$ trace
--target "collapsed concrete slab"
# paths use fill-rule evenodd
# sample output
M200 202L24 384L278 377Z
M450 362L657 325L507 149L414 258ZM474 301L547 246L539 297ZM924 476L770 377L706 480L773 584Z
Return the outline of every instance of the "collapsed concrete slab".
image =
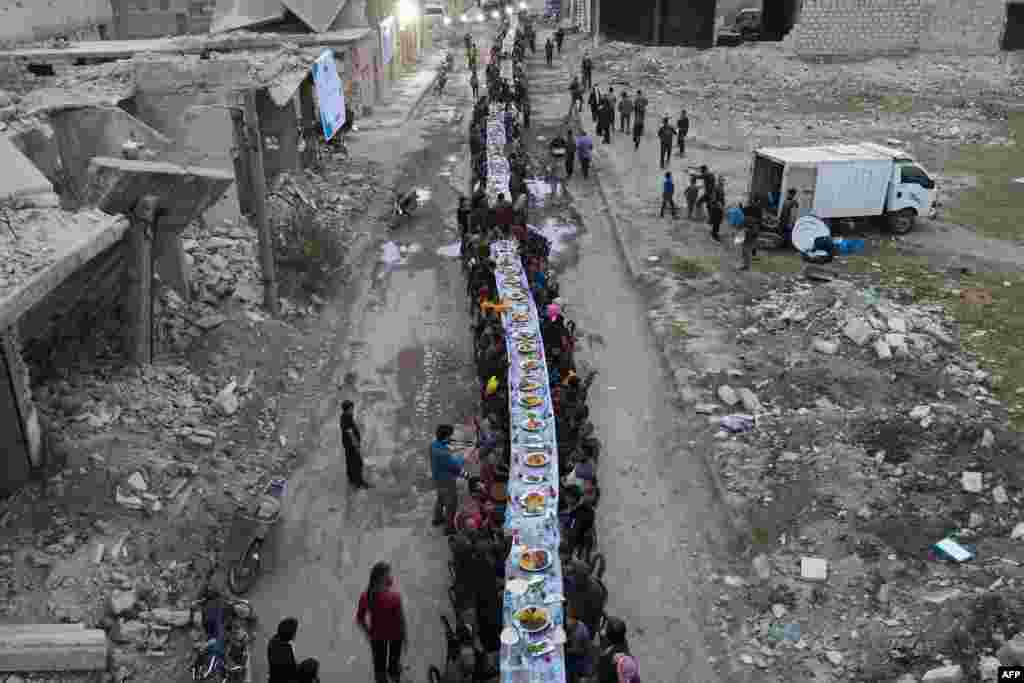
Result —
M280 0L217 0L210 28L210 33L218 33L243 28L250 28L279 20L284 18L285 12Z
M215 169L180 166L168 163L97 157L91 161L89 186L86 195L88 204L110 214L132 214L141 198L154 197L158 208L157 230L153 237L153 253L155 271L163 283L173 288L184 297L189 297L187 266L181 240L181 231L205 210L219 200L235 181L232 173Z
M52 114L50 123L53 127L68 185L65 189L75 199L84 199L89 180L89 164L94 157L120 157L125 143L135 143L162 160L167 159L174 146L171 140L122 109L114 107L100 108L83 108L60 111Z
M12 673L17 672L106 671L108 658L108 644L106 633L99 629L84 629L81 624L29 624L0 627L0 672Z
M12 198L53 193L54 189L53 185L35 165L19 150L8 136L0 136L0 163L3 167L3 172L0 176L0 201Z

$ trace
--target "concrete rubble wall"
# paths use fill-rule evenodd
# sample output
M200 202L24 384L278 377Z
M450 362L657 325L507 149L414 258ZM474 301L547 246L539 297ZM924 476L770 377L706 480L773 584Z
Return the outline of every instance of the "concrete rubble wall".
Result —
M100 27L111 27L113 16L110 0L62 0L58 2L51 0L0 0L0 44L15 44L47 39L59 34L67 35L70 40L91 40L100 39Z
M917 50L954 51L972 53L990 53L998 50L1006 18L1006 0L804 0L797 23L784 42L802 56L859 55L903 52Z

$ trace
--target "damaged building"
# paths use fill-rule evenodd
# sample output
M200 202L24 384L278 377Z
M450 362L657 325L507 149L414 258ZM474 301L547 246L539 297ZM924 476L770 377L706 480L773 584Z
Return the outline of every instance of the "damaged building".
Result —
M0 94L0 152L9 170L0 186L0 251L5 259L0 274L0 423L0 452L3 462L0 497L9 495L51 466L45 419L32 400L38 384L60 380L60 370L84 343L103 340L103 353L145 365L169 341L160 333L168 295L191 306L191 327L202 330L205 301L191 302L190 257L183 245L183 231L194 225L235 225L248 210L240 182L239 144L232 114L241 110L243 94L253 93L268 185L279 174L300 170L312 160L308 153L320 134L309 67L325 48L333 49L348 101L358 117L388 95L391 82L417 56L419 39L401 41L402 30L396 31L394 57L384 62L377 31L369 27L337 28L365 10L365 3L356 1L266 3L233 0L218 4L215 20L235 31L212 36L91 41L10 49L0 54L0 84L9 94ZM260 272L253 272L247 288L260 291ZM275 3L279 11L257 17ZM254 232L238 236L254 242Z

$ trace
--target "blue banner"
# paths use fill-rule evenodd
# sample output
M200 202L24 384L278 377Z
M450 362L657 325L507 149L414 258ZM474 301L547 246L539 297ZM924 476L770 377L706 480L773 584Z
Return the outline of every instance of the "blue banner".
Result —
M344 125L346 120L345 107L345 99L341 81L338 74L334 53L331 49L325 49L312 67L314 82L325 141L330 141L336 132Z

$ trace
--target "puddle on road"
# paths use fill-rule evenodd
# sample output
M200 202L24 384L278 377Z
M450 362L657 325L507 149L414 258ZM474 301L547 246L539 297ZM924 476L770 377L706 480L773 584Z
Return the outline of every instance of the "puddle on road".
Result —
M543 235L551 243L551 253L556 254L560 253L565 249L567 241L578 233L578 229L575 225L560 223L549 217L542 226L528 225L529 228Z

